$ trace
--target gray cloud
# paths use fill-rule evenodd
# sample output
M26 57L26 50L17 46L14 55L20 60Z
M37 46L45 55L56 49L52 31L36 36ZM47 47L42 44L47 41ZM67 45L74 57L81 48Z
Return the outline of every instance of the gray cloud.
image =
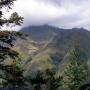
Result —
M48 3L51 4L49 3L56 5L61 5L62 0L37 0L44 3Z
M90 24L89 26L90 22L90 0L27 0L27 3L26 0L18 0L15 4L15 6L11 12L18 11L18 13L24 17L24 24L21 26L24 27L31 25L39 25L46 24L53 25L59 27L65 28L80 27L84 27L90 29Z
M84 4L89 2L90 4L90 0L34 0L37 1L50 4L62 6L61 5L63 6L65 4L76 4L74 5Z

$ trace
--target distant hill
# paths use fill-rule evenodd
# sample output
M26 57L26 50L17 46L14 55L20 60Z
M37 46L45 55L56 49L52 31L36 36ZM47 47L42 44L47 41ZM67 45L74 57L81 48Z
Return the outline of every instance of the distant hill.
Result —
M25 60L24 61L23 66L25 70L25 75L30 75L31 72L38 70L38 69L43 70L47 68L59 67L59 69L63 67L66 65L64 65L67 61L65 62L66 59L65 59L68 53L73 47L74 41L76 41L81 49L83 49L86 54L89 60L90 56L90 31L85 30L87 29L81 28L64 29L63 29L47 25L42 25L44 26L34 26L26 27L20 30L20 32L23 32L28 34L28 40L24 42L21 42L19 39L19 45L17 41L17 47L23 47L18 51L22 52L23 48L27 48L27 51L26 49L24 53L23 51L23 56L25 52L25 55L27 56L26 52L27 54L28 52L28 58ZM34 50L34 53L35 54L31 55L33 52ZM27 45L25 44L26 42L27 44ZM33 49L28 49L31 48ZM62 67L60 67L61 65Z
M67 29L63 29L51 26L45 25L41 26L37 26L27 27L20 30L20 32L23 32L28 34L30 39L35 42L39 45L41 45L43 50L45 50L47 48L51 48L55 49L54 48L59 50L63 52L61 53L67 52L73 45L74 41L77 41L78 45L79 43L80 48L83 48L87 53L88 55L90 51L90 41L89 43L90 39L90 31L85 30L87 29L81 28L77 28Z
M37 42L46 41L50 39L52 36L53 38L53 35L57 32L59 32L57 31L61 29L51 26L45 25L41 26L33 26L22 28L20 31L28 34L32 40L36 41Z

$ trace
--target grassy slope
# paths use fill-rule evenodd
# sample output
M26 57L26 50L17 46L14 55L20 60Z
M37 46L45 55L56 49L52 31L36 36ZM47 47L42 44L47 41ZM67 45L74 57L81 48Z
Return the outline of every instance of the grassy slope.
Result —
M21 42L21 45L20 44L17 44L17 47L15 47L16 50L20 52L21 56L23 58L24 61L23 62L25 63L23 63L23 67L25 69L25 73L24 73L25 75L30 75L31 72L33 72L39 69L39 70L45 70L46 68L52 68L57 66L58 69L60 69L58 70L60 73L63 72L64 68L65 68L68 62L68 60L66 59L68 55L68 52L70 49L72 49L73 46L73 40L78 40L79 43L80 45L80 48L84 49L85 52L87 53L88 58L90 57L90 32L87 31L82 29L74 29L74 30L62 30L60 29L60 31L58 31L58 33L57 32L54 32L54 34L52 35L52 33L50 34L51 30L50 26L49 29L50 30L49 33L48 33L48 28L47 31L42 32L43 34L42 34L43 36L40 37L41 34L39 34L39 31L38 34L36 32L33 32L33 30L31 31L31 33L29 32L29 29L28 31L30 34L31 35L30 38L33 35L33 37L32 38L34 38L36 40L38 39L39 40L39 38L42 38L42 40L40 39L41 42L38 43L38 42L36 44L34 43L32 44L33 43L28 41L28 43L27 42ZM30 49L30 48L36 48L36 53L33 56L30 55L30 51L32 55L33 49ZM37 28L36 27L34 28L36 30L36 29L40 29L40 27L39 28L37 27ZM46 38L47 33L48 33L48 38ZM44 27L41 27L43 29L45 26ZM30 57L27 59L27 57ZM55 27L54 29L56 29ZM35 33L35 35L33 35ZM38 38L36 38L37 36ZM46 38L46 40L44 40ZM52 30L55 31L55 30ZM45 38L44 35L45 35ZM46 28L44 30L46 29ZM41 30L40 31L41 32ZM32 33L33 32L33 34ZM55 34L55 33L57 33ZM53 35L55 35L53 36ZM53 56L51 57L51 56ZM52 57L54 57L52 58ZM58 58L60 58L58 59ZM33 28L33 27L32 28ZM53 27L52 27L53 28ZM57 30L56 30L57 31ZM39 34L39 35L38 34ZM34 36L35 36L35 37ZM38 36L39 36L39 37ZM33 40L32 40L33 41ZM22 47L22 48L21 48ZM61 58L62 58L62 59ZM57 63L58 63L58 64ZM89 65L90 65L90 64Z

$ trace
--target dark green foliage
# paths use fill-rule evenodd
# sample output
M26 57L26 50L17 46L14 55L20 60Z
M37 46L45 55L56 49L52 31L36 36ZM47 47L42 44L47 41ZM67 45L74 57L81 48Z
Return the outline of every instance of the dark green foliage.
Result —
M12 58L13 59L17 58L18 57L18 53L15 51L11 49L14 45L14 41L16 40L16 37L22 37L23 35L21 33L13 31L0 31L0 63L4 61L8 56ZM9 10L11 6L14 2L15 1L17 0L0 0L0 11L1 9L0 14L0 26L4 25L6 23L10 24L8 23L14 23L16 25L21 25L22 21L22 17L18 16L18 14L16 12L11 15L10 19L6 20L8 19L1 18L3 17L3 13L2 8L5 7L9 8Z
M20 59L19 56L18 52L17 52L13 50L12 49L13 45L14 47L14 42L18 37L20 38L24 37L22 36L24 35L18 32L12 31L0 31L0 71L3 73L0 73L0 78L4 79L5 82L3 82L3 85L9 85L7 86L11 85L12 87L16 85L17 85L21 88L23 85L24 81L23 76L23 71L15 64L17 63L10 65L5 65L3 62L9 57L14 61L12 62L17 62L15 61ZM3 25L7 24L8 25L10 24L21 25L21 24L23 20L23 18L16 13L16 12L12 14L11 15L9 19L7 19L3 17L3 13L2 8L6 8L11 9L11 5L13 5L14 1L17 1L15 0L0 0L0 29Z
M23 18L20 16L15 12L11 15L11 16L9 20L8 19L7 24L12 23L14 23L16 25L21 25L23 21Z
M15 0L0 0L0 8L6 7L11 8L10 6L13 5L14 1L17 1Z
M10 18L7 19L3 17L3 13L2 8L6 8L11 9L11 5L13 5L14 1L17 1L15 0L0 0L0 26L2 26L6 24L7 25L13 24L17 25L21 25L22 21L23 21L23 17L19 16L16 12L12 14L11 14Z
M43 76L43 72L42 74L39 70L36 75L36 77L30 79L30 83L34 86L34 90L42 90L42 88L41 88L44 83L45 85L46 81Z
M87 57L85 60L84 55L85 54L83 54L80 49L77 48L79 47L75 47L70 53L70 60L69 64L66 69L64 75L64 86L65 86L70 90L79 90L80 87L85 83L87 76L88 72L88 68L86 63ZM83 56L82 58L82 53L83 55Z
M23 21L23 18L20 16L16 13L16 12L12 14L9 19L3 19L1 16L0 21L0 26L3 26L4 24L9 25L11 24L14 25L12 24L17 25L21 25Z
M90 84L85 84L81 86L79 90L90 90Z
M46 86L47 90L56 90L61 86L61 82L62 78L61 76L58 77L54 75L56 75L56 71L52 70L48 70L50 69L46 70L46 76L47 80L46 78L47 82L46 80Z
M20 88L24 85L23 70L21 70L18 66L8 65L6 66L2 66L2 70L4 71L4 75L2 76L1 74L1 78L2 78L6 81L2 83L4 84L5 83L8 85L6 86L11 86L12 87L16 85L18 85L19 89Z
M39 71L37 73L35 77L30 79L30 83L34 86L34 90L44 90L42 89L47 90L55 90L59 89L60 85L61 87L61 82L62 78L60 75L59 77L55 76L56 74L57 73L53 70L47 69L46 71L42 73ZM45 87L43 87L44 84Z
M21 36L21 32L19 35L19 32L12 31L14 32L6 31L0 31L0 71L2 71L2 73L0 73L0 78L4 79L6 81L3 83L7 83L5 85L7 84L9 87L9 85L13 87L13 86L17 85L20 86L20 89L24 83L23 72L18 66L15 65L17 64L8 65L4 65L3 63L6 59L6 58L10 57L13 62L17 62L15 61L21 59L19 57L19 53L11 49L14 45L14 41L18 38L16 37L21 37L22 39L23 35L23 33Z
M0 31L0 62L4 61L8 56L12 58L13 59L18 58L18 53L15 51L11 49L13 47L14 43L14 42L18 36L19 37L23 37L23 33L22 36L21 35L19 36L19 32L11 31L13 32L7 31Z

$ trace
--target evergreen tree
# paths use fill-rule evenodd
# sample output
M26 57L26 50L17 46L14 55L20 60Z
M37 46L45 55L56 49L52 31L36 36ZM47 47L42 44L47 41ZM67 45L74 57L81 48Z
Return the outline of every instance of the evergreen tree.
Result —
M35 77L30 79L30 83L34 86L34 90L42 90L42 85L46 83L46 80L44 78L43 73L42 73L39 71L37 71L37 73Z
M46 71L46 86L47 90L55 90L59 89L61 85L62 77L61 76L57 77L56 75L56 71L48 69Z
M20 68L15 65L10 65L8 66L9 65L4 65L3 63L6 59L6 58L10 57L12 60L16 61L17 58L19 61L19 55L16 51L12 50L13 45L14 47L14 41L18 38L16 37L23 38L24 36L24 35L18 32L12 31L2 31L1 29L0 34L0 71L2 71L2 73L0 73L0 78L3 78L7 83L8 84L16 85L17 84L18 86L22 85L23 81L23 77L22 73L23 73L21 69L20 71ZM21 25L23 20L23 19L22 17L18 15L19 14L15 12L12 14L11 15L9 18L4 18L3 8L7 8L8 10L12 8L10 7L15 3L13 2L17 0L0 0L0 28L4 25L8 25L12 24L17 25Z
M15 13L11 14L10 18L6 19L8 18L4 18L4 14L2 9L5 8L9 9L7 10L11 9L12 4L13 6L14 1L17 1L15 0L0 0L0 26L2 26L6 24L8 25L13 24L17 25L21 25L22 21L23 21L23 17L19 16L18 13L14 12Z
M85 82L87 76L88 70L87 63L86 65L87 59L84 53L76 46L70 53L70 60L69 64L66 69L64 73L64 77L63 82L64 80L64 87L65 85L68 89L66 90L70 89L68 90L79 90L79 89Z
M30 79L31 86L32 84L34 86L34 90L58 90L59 89L61 85L62 77L61 76L57 77L56 75L56 71L49 69L48 69L44 72L42 72L38 71L35 77L31 78ZM43 88L43 86L44 86L44 87Z
M18 57L18 53L15 51L11 49L14 44L13 41L16 40L16 37L21 37L24 35L18 32L12 31L0 31L0 65L1 63L1 62L5 60L5 57L6 59L8 55L9 56L13 59L16 59L14 58ZM23 18L16 13L16 12L11 15L9 19L4 18L4 14L2 9L5 8L11 9L11 5L13 5L14 1L17 1L15 0L0 0L0 29L3 25L8 24L12 24L10 23L17 25L21 25L21 24L23 20Z
M2 78L6 81L3 81L3 86L5 84L9 87L13 87L18 86L19 90L23 90L21 89L24 85L24 79L23 74L23 70L21 70L18 66L14 65L16 66L10 65L6 66L2 69L5 71L3 76L0 77Z

